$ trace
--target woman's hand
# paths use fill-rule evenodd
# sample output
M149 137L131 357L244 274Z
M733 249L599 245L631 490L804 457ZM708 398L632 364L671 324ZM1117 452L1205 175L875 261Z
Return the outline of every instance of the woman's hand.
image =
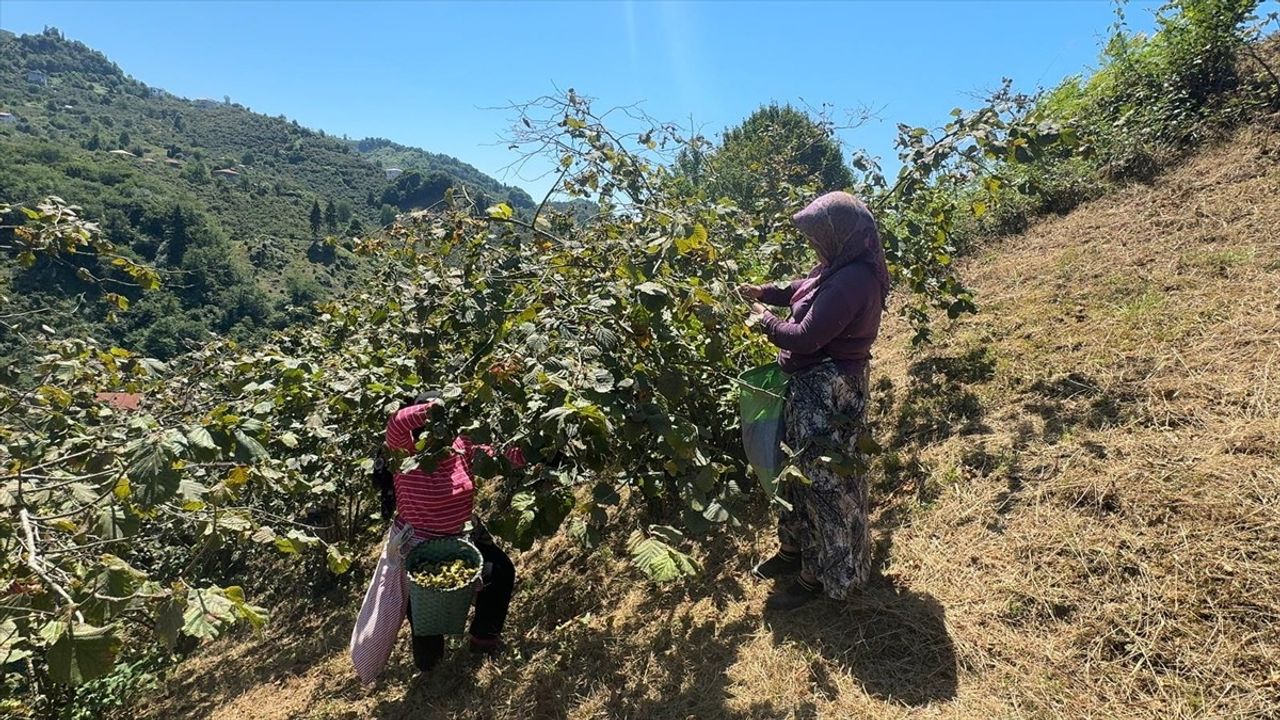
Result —
M746 321L747 327L755 327L761 323L767 310L765 306L758 302L753 302L750 307L750 313Z
M744 284L737 287L737 292L741 298L752 300L760 300L763 296L763 289L759 286Z

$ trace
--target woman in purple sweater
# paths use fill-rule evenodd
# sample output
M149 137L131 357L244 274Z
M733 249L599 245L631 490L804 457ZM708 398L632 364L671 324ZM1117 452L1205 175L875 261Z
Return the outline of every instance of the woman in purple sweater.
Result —
M794 462L810 483L786 482L781 490L793 509L782 513L779 524L780 547L775 555L754 567L755 575L769 579L799 572L795 582L770 596L768 606L775 609L794 609L823 594L842 601L866 584L871 568L866 470L857 442L866 431L865 412L868 394L868 363L891 282L874 219L864 204L844 191L820 196L792 219L814 248L820 263L807 277L785 285L743 286L738 291L753 302L752 313L770 340L779 347L778 362L789 378L785 408L786 442L796 454ZM791 308L789 319L781 319L760 304Z

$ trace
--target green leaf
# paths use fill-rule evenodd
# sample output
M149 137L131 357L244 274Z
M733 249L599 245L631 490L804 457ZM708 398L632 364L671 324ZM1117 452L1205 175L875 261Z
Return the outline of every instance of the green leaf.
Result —
M27 644L27 639L21 635L15 622L11 619L0 622L0 668L27 658L32 655L31 651L21 645Z
M96 627L85 624L77 624L62 633L45 655L50 677L56 682L74 686L108 674L114 666L116 657L121 647L121 640L115 635L112 627Z
M713 500L707 506L702 515L706 520L715 523L721 523L725 522L729 519L730 515L727 509L722 506L718 501Z
M230 601L237 616L246 621L256 630L260 629L266 624L269 616L267 610L259 606L249 604L246 600L243 590L240 586L228 586L223 592L226 598Z
M297 436L292 432L284 432L278 438L282 444L289 448L297 448L299 441Z
M650 534L654 536L659 540L666 543L674 545L681 543L685 540L684 534L675 527L663 525L651 525L649 529Z
M274 544L278 551L287 554L299 554L305 549L305 545L296 539L277 535L274 539Z
M606 369L598 368L590 373L589 380L590 387L596 392L601 393L607 393L613 390L614 386L614 380L613 375Z
M691 557L675 549L663 541L646 536L638 531L634 531L628 542L628 548L634 565L653 581L662 584L690 575L697 571L697 566Z
M511 219L513 215L513 209L505 202L490 207L485 211L490 218L505 220Z
M863 453L869 455L874 455L880 453L882 449L871 434L865 433L859 436L856 445L857 449Z
M319 539L295 528L289 531L286 536L277 536L274 541L278 550L287 554L297 554L319 542Z
M620 500L620 496L615 487L608 483L601 482L594 486L592 490L593 501L599 505L609 506L617 504Z
M225 510L217 513L215 525L220 530L225 530L234 533L247 533L254 529L254 524L248 511L242 510Z
M184 625L183 608L179 601L173 598L168 598L160 603L156 611L154 622L154 627L156 638L171 653L176 647L179 635Z
M184 612L182 633L203 640L211 640L217 638L223 626L234 621L236 617L234 605L226 596L223 589L216 587L203 588L190 588L188 592L187 604Z
M136 533L138 528L138 520L122 506L112 504L101 507L98 514L97 531L103 540L115 540L130 536Z
M175 457L170 443L147 441L137 446L130 456L128 462L128 471L134 495L143 506L154 507L172 498L177 493L179 482L179 474L173 467Z
M637 284L636 289L639 294L640 303L647 309L654 313L667 304L670 298L669 293L665 287L655 282L649 281L638 285Z
M326 562L329 570L336 575L341 575L346 573L349 569L352 563L352 557L337 545L329 545L326 554Z
M257 440L250 436L240 429L236 429L233 433L238 445L244 452L250 461L261 461L269 459L269 455L265 449Z
M696 223L691 231L689 236L682 238L678 238L675 243L678 253L685 254L693 250L702 248L708 245L708 233L705 227L700 223Z
M186 433L187 440L191 445L205 450L214 451L218 450L218 447L209 431L205 428L201 426L191 426Z

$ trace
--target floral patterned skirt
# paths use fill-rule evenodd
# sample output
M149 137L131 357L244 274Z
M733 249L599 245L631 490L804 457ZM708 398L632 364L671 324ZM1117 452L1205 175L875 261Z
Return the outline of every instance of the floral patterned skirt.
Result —
M782 544L800 549L803 568L817 577L829 597L843 601L867 584L872 566L868 520L869 506L866 459L857 444L867 430L866 415L869 381L866 365L858 374L843 373L831 362L803 370L789 380L785 409L786 443L794 454L793 461L809 483L792 477L779 490L792 507L780 515L779 534Z

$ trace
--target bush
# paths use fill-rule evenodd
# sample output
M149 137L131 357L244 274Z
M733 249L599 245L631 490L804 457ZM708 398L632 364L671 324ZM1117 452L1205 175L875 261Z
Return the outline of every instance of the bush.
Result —
M1230 102L1229 95L1240 86L1238 58L1249 37L1245 26L1257 5L1257 0L1176 0L1157 12L1157 32L1151 37L1126 34L1121 21L1104 49L1102 67L1090 78L1071 77L1041 99L1038 109L1043 115L1073 125L1092 152L1095 165L1104 176L1115 180L1147 180L1172 158L1206 139L1214 127L1240 120L1241 103Z

